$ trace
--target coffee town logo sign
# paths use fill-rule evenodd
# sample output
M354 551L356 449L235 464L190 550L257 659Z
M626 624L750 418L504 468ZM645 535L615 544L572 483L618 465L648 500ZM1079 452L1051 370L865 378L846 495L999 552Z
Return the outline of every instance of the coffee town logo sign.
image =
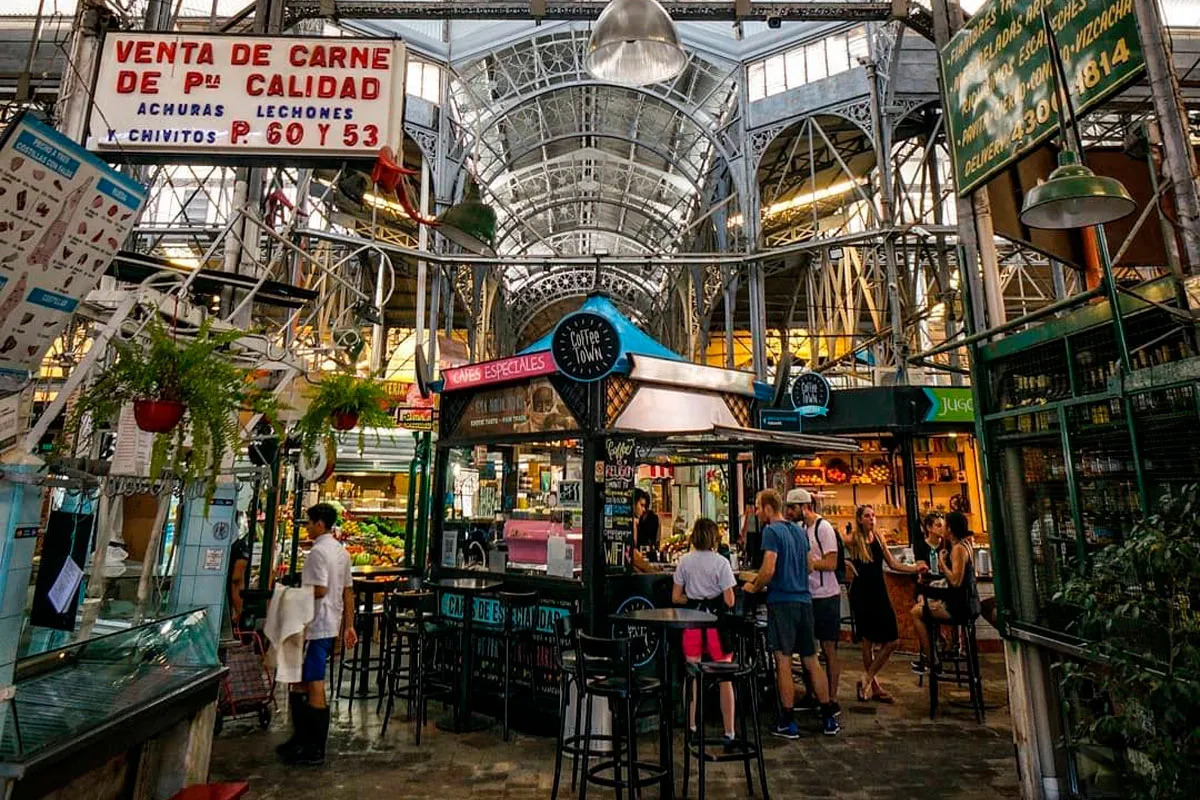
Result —
M603 316L589 312L577 312L564 318L555 329L551 341L551 352L559 372L572 379L583 382L598 381L611 373L620 357L620 342L618 333L613 323Z

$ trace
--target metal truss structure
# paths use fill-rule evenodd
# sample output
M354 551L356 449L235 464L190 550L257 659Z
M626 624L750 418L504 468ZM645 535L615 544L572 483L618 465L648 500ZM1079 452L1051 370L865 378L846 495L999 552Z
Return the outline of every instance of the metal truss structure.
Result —
M923 361L913 356L961 335L964 325L956 204L936 83L908 79L899 65L934 64L923 6L867 2L784 3L693 0L668 5L689 40L719 20L783 20L808 37L831 35L843 27L804 28L801 20L867 25L870 54L843 76L752 104L745 85L749 59L694 46L687 69L670 83L634 89L595 82L582 67L588 28L603 2L533 6L499 0L460 2L292 0L283 3L284 25L334 21L356 32L405 36L414 20L508 20L495 46L454 57L454 22L443 21L444 52L417 52L443 74L439 96L414 103L406 122L406 162L424 164L421 208L432 213L454 201L472 181L499 211L498 261L459 253L400 214L351 202L340 189L342 173L172 165L139 168L154 197L126 249L185 275L199 266L310 288L318 297L299 317L232 290L214 302L229 321L270 331L267 361L287 348L305 371L345 358L353 332L376 345L360 357L379 370L390 361L383 342L405 340L396 331L437 331L466 338L473 359L510 353L539 337L590 291L605 291L641 325L681 353L768 374L782 349L845 385L963 380L963 354L954 350ZM1024 244L995 239L1004 311L1013 318L1041 307L1078 288L1077 274ZM1088 143L1127 146L1142 127L1149 106L1136 98L1087 117L1083 133ZM85 338L72 327L57 352L67 373ZM246 14L210 24L214 27L247 26ZM194 20L167 20L181 27L204 27ZM1137 278L1160 270L1139 265Z

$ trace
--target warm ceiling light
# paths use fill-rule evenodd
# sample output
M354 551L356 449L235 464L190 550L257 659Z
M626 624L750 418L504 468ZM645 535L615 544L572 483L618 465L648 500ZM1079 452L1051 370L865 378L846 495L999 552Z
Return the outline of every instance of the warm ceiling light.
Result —
M628 86L642 86L666 81L678 75L686 66L687 56L680 44L674 23L666 10L655 0L612 0L600 14L589 40L585 63L587 71L596 79Z

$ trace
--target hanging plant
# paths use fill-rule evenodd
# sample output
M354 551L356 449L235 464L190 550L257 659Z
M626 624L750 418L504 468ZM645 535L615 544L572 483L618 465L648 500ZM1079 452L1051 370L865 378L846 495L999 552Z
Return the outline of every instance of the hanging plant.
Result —
M359 428L358 443L360 453L365 447L365 428L389 428L394 426L394 421L387 409L390 399L382 383L370 378L361 378L348 373L328 373L322 378L306 412L296 424L294 430L302 451L309 458L315 458L318 443L336 431L344 431Z
M223 460L239 443L238 409L268 414L276 410L273 396L254 387L247 371L235 365L219 352L245 334L241 330L213 334L210 320L205 320L191 337L182 337L165 329L156 314L146 324L147 342L114 340L111 344L116 356L111 366L79 395L65 434L75 436L83 419L90 416L94 424L115 421L126 403L133 403L136 423L144 430L154 433L149 472L151 479L160 478L165 470L187 484L197 481L204 482L206 500L212 499Z

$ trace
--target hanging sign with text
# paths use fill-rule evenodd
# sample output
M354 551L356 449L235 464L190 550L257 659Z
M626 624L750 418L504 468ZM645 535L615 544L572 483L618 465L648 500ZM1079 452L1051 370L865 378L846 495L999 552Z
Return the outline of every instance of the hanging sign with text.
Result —
M227 160L249 155L334 161L350 158L373 159L385 144L399 150L402 139L406 54L404 43L377 39L257 37L194 34L110 33L105 39L91 115L89 147L114 159L147 154L204 155L206 159Z
M618 573L627 572L632 564L632 550L634 543L632 493L636 483L637 465L634 450L636 441L627 437L611 437L604 440L603 491L602 504L602 530L605 564L608 571Z
M1109 97L1140 75L1144 65L1133 0L1045 0L1030 2L994 0L981 7L940 53L946 119L954 156L956 187L964 195L1050 136L1058 125L1059 104L1054 91L1053 66L1041 19L1041 9L1048 5L1051 26L1060 49L1073 107L1081 114Z
M800 416L805 417L826 416L831 398L831 388L827 379L819 373L813 372L800 373L794 380L791 389L791 396L796 413Z
M596 381L608 375L616 365L621 355L620 338L615 326L609 319L597 314L583 311L574 313L562 319L551 336L551 352L559 372L572 379L584 382Z
M443 391L454 391L486 385L516 381L555 373L555 363L549 351L540 351L492 361L471 364L442 370Z
M5 131L0 146L0 317L5 327L0 333L0 391L14 391L24 386L70 319L82 298L94 288L134 226L146 197L146 189L26 112L14 120Z

